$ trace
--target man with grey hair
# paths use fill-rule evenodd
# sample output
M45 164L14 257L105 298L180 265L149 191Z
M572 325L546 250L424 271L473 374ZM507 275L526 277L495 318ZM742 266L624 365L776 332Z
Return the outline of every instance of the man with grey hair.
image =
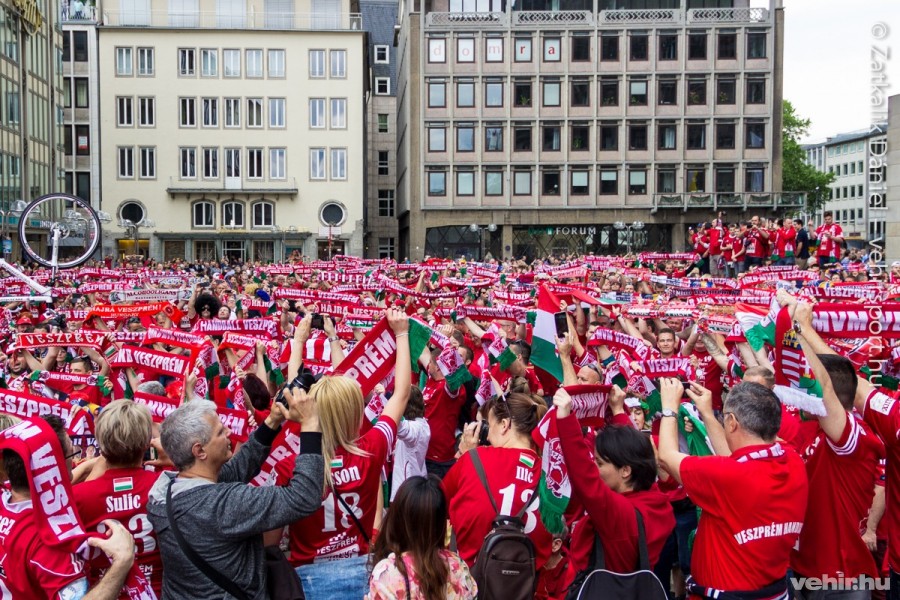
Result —
M781 415L779 400L772 391L757 383L740 383L732 389L724 403L724 426L714 419L704 420L719 456L689 456L679 452L677 422L679 406L685 393L695 404L702 415L711 413L712 395L708 390L694 384L686 391L679 379L663 378L660 383L663 410L659 438L659 461L669 474L682 484L689 496L703 512L695 540L688 589L692 597L711 598L738 592L760 598L787 598L786 576L791 551L800 534L807 506L808 482L803 462L794 450L776 441ZM725 440L724 451L716 440Z
M216 600L234 597L225 591L229 581L252 599L268 599L263 533L286 525L315 512L320 506L323 487L324 466L321 450L322 442L315 402L298 389L285 391L286 407L275 401L269 415L233 457L227 430L217 416L214 403L195 399L174 410L161 425L161 444L178 472L162 474L150 493L147 512L159 540L164 569L163 599L187 598ZM300 445L292 478L285 487L253 487L246 485L259 471L285 418L301 424ZM183 550L182 544L189 546L200 558L221 575L213 580L201 571ZM183 544L177 540L169 515L175 522Z

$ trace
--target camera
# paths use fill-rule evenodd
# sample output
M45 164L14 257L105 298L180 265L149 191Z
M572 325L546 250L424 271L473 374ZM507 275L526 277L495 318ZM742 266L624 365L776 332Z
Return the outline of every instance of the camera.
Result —
M288 404L284 396L286 391L298 388L302 389L305 393L309 393L312 386L318 381L319 377L309 370L303 370L290 382L284 385L275 396L274 401L287 408Z
M478 437L480 446L486 446L490 445L488 439L489 425L487 419L485 419L480 422L479 431L479 435Z
M58 314L53 317L47 321L47 324L58 329L62 330L66 328L66 319L64 314Z

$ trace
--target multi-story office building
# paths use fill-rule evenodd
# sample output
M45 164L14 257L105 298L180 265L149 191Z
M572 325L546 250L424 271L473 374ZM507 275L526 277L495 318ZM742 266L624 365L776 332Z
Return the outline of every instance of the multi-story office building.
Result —
M400 252L416 259L426 254L516 256L571 252L613 253L633 248L678 248L684 244L686 226L725 210L730 220L801 205L803 197L781 194L780 160L783 15L779 0L771 0L766 7L751 7L747 1L661 0L528 0L507 3L500 0L402 0L398 46L398 140L396 209L400 218ZM638 232L623 226L637 221L645 226Z
M4 0L0 12L0 123L0 234L3 238L3 256L18 259L21 255L16 233L18 222L16 211L25 202L46 194L59 191L62 187L61 133L62 103L60 61L63 46L55 4L47 11L46 4L29 0L12 1ZM47 230L28 229L26 233L35 247L46 243Z
M316 258L340 253L363 254L365 48L361 19L348 0L175 0L159 2L106 2L99 37L103 209L113 215L112 240L106 242L118 254L148 253L156 258L279 260L294 250Z
M879 159L884 158L887 147L886 125L879 127L835 135L822 143L803 146L807 153L807 162L821 172L833 173L836 177L828 190L815 190L810 193L827 194L828 200L816 216L819 223L823 210L832 210L835 221L841 225L845 233L845 239L860 245L867 241L881 239L885 234L885 208L882 203L870 201L874 193L882 194L885 172Z
M370 74L367 98L367 176L365 256L369 258L397 258L397 241L398 231L395 199L397 138L396 133L396 68L394 39L398 5L397 0L360 0L360 10L368 35L368 63Z

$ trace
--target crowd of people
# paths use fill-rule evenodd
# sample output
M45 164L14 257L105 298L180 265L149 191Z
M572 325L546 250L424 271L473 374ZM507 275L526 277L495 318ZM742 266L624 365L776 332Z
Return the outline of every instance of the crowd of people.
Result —
M1 280L6 296L22 296L0 306L0 445L5 486L0 503L0 597L13 599L188 598L427 599L576 597L599 564L614 575L652 570L661 598L780 599L900 597L900 344L900 262L884 274L875 263L843 261L843 233L826 212L824 225L814 229L789 219L728 225L717 219L696 228L692 252L476 261L430 258L418 263L340 257L320 262L297 256L277 265L224 262L96 264L61 272L55 281L43 269L22 267L29 276L52 287L53 302L30 302L27 287L14 276Z

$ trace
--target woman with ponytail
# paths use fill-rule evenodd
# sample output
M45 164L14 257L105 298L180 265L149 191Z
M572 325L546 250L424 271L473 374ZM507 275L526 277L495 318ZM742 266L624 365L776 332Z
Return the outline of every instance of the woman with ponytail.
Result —
M374 566L369 586L368 600L467 600L476 598L477 587L465 563L454 553L444 549L447 530L448 506L442 491L440 478L430 474L428 478L413 475L400 486L385 519L382 530L374 543L370 562Z

